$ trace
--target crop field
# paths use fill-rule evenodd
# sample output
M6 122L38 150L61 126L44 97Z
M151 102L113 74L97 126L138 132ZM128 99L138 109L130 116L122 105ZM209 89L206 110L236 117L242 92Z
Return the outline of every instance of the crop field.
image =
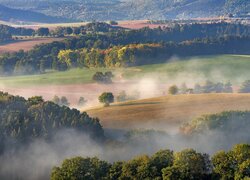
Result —
M0 54L2 54L8 52L14 52L18 51L22 49L22 50L27 51L31 49L36 45L38 45L44 43L50 43L54 41L60 41L64 39L65 38L31 38L27 39L15 41L8 43L0 45Z
M202 94L198 95L177 95L173 96L169 95L167 96L120 103L114 104L109 107L100 107L87 110L87 113L94 117L100 118L102 124L105 128L114 129L142 129L140 128L150 129L152 128L160 130L171 130L177 131L182 124L187 122L203 114L216 113L229 110L250 110L250 94Z

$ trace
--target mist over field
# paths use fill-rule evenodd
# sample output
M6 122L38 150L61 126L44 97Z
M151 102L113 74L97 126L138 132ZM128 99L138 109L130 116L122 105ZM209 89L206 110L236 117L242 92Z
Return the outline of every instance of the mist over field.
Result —
M90 180L101 179L176 179L180 180L195 179L241 179L250 177L250 138L249 134L250 122L250 25L247 1L231 0L214 1L194 0L163 1L139 0L135 2L130 0L80 1L34 1L26 0L24 4L20 1L0 0L0 11L2 15L0 19L0 170L0 180L39 180L86 179ZM59 24L46 24L44 23L63 22ZM70 23L78 20L82 22Z
M247 131L248 127L246 127L245 132L242 128L237 132L230 134L219 131L211 131L191 137L183 135L178 132L170 135L167 132L150 130L146 134L142 133L147 130L138 130L139 133L126 138L123 133L118 136L124 137L115 143L99 143L90 139L87 135L82 134L71 129L62 130L58 132L48 141L41 139L37 139L25 146L22 145L18 148L8 151L0 156L1 163L0 168L0 177L4 179L7 178L32 180L33 179L49 179L50 173L52 167L61 164L63 159L79 156L86 157L95 157L112 162L120 160L128 160L135 156L143 154L152 154L161 149L170 149L176 151L180 151L187 148L193 148L199 152L208 153L212 155L217 151L222 150L220 149L229 150L234 144L243 143L250 143L250 141ZM108 134L112 136L112 130ZM237 124L237 120L235 120L235 124Z

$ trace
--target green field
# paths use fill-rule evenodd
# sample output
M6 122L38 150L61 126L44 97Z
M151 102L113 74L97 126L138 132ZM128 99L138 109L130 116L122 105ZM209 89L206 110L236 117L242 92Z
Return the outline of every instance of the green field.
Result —
M174 59L163 64L157 64L140 66L127 68L113 69L97 68L99 69L73 69L68 71L62 72L48 72L44 74L38 75L20 76L4 77L0 77L0 84L8 86L26 86L54 84L60 85L61 84L78 84L91 83L93 74L97 71L112 71L116 74L126 79L130 79L146 77L153 77L158 79L162 81L170 80L174 81L181 78L184 82L189 79L196 80L197 82L204 81L204 79L211 80L217 82L222 81L226 81L230 80L232 83L237 84L241 83L243 80L250 79L250 55L219 55L217 56L205 56L182 59Z

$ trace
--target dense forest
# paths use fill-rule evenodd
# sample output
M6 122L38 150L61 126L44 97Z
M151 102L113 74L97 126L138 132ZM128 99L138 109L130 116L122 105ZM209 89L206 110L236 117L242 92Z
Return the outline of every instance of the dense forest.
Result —
M208 154L199 153L192 149L186 149L179 152L174 152L168 149L159 151L151 156L143 155L136 157L128 161L120 161L112 163L113 164L97 159L99 158L89 158L77 157L64 160L60 167L54 167L51 174L51 180L60 180L73 179L77 180L86 179L92 180L99 179L119 180L146 179L183 180L192 179L196 180L205 179L209 180L212 179L216 180L223 179L242 179L250 177L250 173L249 169L250 165L250 145L246 144L239 144L234 146L229 152L221 151L218 152L210 159Z
M80 67L101 67L128 66L159 63L174 55L181 56L185 56L202 55L236 53L245 54L249 54L249 38L250 30L249 26L237 24L230 24L224 23L208 24L177 25L173 28L163 28L153 29L145 28L138 30L118 30L114 32L101 33L95 32L105 30L106 23L93 23L85 27L91 30L91 33L83 34L77 36L66 40L62 42L56 42L40 45L27 52L21 51L9 54L4 54L0 59L0 74L4 75L13 74L31 74L43 72L47 69L51 69L64 70L69 68L69 66ZM70 56L71 64L59 58L66 54ZM40 28L37 33L42 32L48 35L50 33L48 29L44 28ZM74 33L72 29L67 28L63 33L67 32ZM59 35L63 32L58 32Z
M65 106L60 106L52 102L47 102L42 99L42 97L33 97L26 100L22 97L10 95L7 93L0 92L0 128L1 150L3 150L5 144L11 141L15 145L21 143L27 143L37 138L43 138L48 139L60 129L71 128L76 130L82 133L85 133L96 139L102 139L104 136L102 127L99 122L99 120L95 118L91 118L85 113L81 113L75 109L71 109Z
M180 56L215 55L213 54L249 54L249 48L250 42L249 37L223 37L225 38L213 39L204 39L191 41L187 41L179 43L173 43L173 42L157 44L131 44L123 46L116 46L106 49L101 49L101 47L105 46L105 41L98 40L92 45L91 41L81 40L80 39L68 40L64 42L54 42L50 44L41 45L28 52L21 51L10 54L4 54L0 59L0 74L4 75L17 74L27 74L42 73L47 69L65 70L74 67L121 67L159 63L166 62L166 60L175 55ZM73 50L77 47L88 46L86 48ZM93 46L93 48L87 48Z

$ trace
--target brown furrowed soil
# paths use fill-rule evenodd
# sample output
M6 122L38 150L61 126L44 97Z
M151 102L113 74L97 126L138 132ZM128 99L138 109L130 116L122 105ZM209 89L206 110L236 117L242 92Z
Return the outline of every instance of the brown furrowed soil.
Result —
M28 39L15 41L2 45L0 45L0 54L2 54L8 52L16 52L22 49L22 50L27 51L31 49L36 45L38 45L44 43L50 43L54 41L60 41L64 39L65 38L32 38Z
M183 123L187 122L196 117L200 116L204 114L214 113L218 113L223 111L234 110L250 110L250 94L202 94L198 95L185 95L167 96L155 98L141 100L122 103L115 104L109 107L102 108L98 108L87 110L88 114L92 116L100 118L102 124L105 128L120 129L125 129L152 128L162 130L177 130L176 128L180 127Z

